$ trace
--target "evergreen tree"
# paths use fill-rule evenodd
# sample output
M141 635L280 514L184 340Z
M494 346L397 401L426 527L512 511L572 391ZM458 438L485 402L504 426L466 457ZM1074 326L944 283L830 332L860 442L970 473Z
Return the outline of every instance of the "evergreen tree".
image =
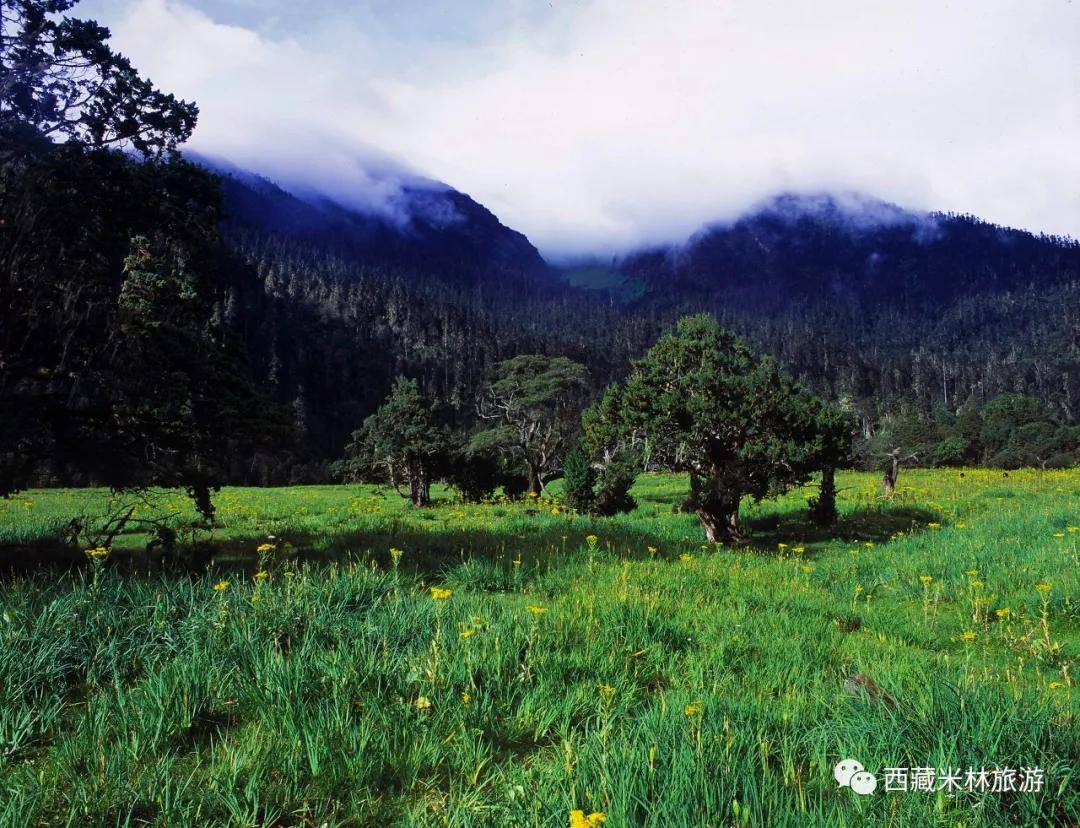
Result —
M563 487L565 502L573 509L583 514L592 513L595 503L594 485L595 481L595 473L585 454L579 448L567 453L563 461Z
M544 477L557 470L564 448L577 429L581 400L586 387L587 370L584 366L565 357L529 354L499 363L478 408L479 416L492 425L474 436L472 443L474 450L493 448L523 464L529 495L539 495L544 485Z
M758 358L744 342L722 329L712 317L701 315L681 318L674 331L662 337L634 367L622 388L609 396L620 404L607 406L604 416L589 418L592 429L615 435L622 446L641 446L653 463L670 470L690 473L690 494L687 505L698 514L710 542L743 539L737 517L742 497L764 498L777 495L808 480L813 472L837 462L846 452L842 417L829 415L827 404L805 390L780 370L772 358Z
M432 403L421 394L417 380L398 377L390 395L373 415L366 419L362 428L354 434L346 456L346 470L358 476L369 470L379 470L400 495L409 499L415 508L430 504L430 487L444 466L449 443L447 433L435 420Z
M0 13L0 134L9 138L21 132L95 148L129 145L146 156L170 151L189 137L197 119L198 107L159 90L139 75L127 59L112 50L107 42L110 32L96 23L65 16L79 0L4 0Z

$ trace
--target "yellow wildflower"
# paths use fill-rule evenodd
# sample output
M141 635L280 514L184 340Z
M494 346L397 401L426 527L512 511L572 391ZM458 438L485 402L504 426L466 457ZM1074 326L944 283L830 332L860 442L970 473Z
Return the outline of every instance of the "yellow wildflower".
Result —
M658 552L658 548L653 546L649 546L648 545L647 550L651 555L656 555Z
M787 548L788 544L781 542L777 544L777 546L779 550L783 550Z
M1073 526L1069 526L1066 531L1070 533L1076 533L1080 532L1080 527Z
M570 828L596 828L605 822L607 816L602 812L593 812L587 815L581 810L574 810L569 813Z
M460 632L459 636L462 640L466 640L472 637L475 633L475 629L467 629Z
M926 525L931 529L936 529L940 528L941 524L937 522L930 522Z
M450 599L453 593L452 590L438 587L431 587L429 591L432 599L438 601Z
M972 579L970 582L970 586L974 589L980 589L985 586L985 581L978 579Z
M995 615L1000 619L1005 619L1011 614L1011 610L1007 607L1003 607L995 610Z
M553 506L550 511L551 514L556 516L560 514L560 510L559 510L558 506Z
M970 630L966 630L961 633L961 639L966 642L970 642L974 641L977 637L976 633Z
M1049 685L1050 690L1055 690L1063 688L1066 685L1062 682L1058 681L1052 681Z
M684 709L684 714L688 717L693 717L701 714L703 708L702 703L699 701L687 705Z
M684 563L688 563L694 560L693 556L688 553L684 553L680 555L680 560Z
M389 551L392 561L396 565L398 564L403 554L403 550L391 547Z
M798 554L802 554L806 551L804 546L797 546L792 548L793 553Z
M527 605L526 610L535 616L539 616L544 614L548 612L548 609L546 607L534 605Z
M933 581L933 577L930 575L920 575L919 578L920 582L924 584L928 584Z
M269 578L269 574L267 571L261 570L254 574L253 579L256 581L263 581Z
M415 709L423 711L428 710L432 707L432 703L426 696L419 696L414 703Z
M276 549L276 545L272 543L262 543L256 549L257 554L266 554L275 550Z
M970 569L965 571L965 575L969 577L974 577L978 575L978 570L974 569Z
M99 546L94 548L85 550L85 554L92 559L103 559L109 554L109 550L105 547Z
M611 698L615 693L615 687L605 684L600 684L598 687L599 692L603 697L607 698Z
M1060 539L1065 537L1065 533L1063 532L1057 532L1052 535L1056 538Z
M472 699L471 695L467 692L462 692L460 695L463 705L469 705Z
M595 547L599 540L598 536L594 534L590 534L585 537L586 543L591 547Z
M1052 589L1052 585L1048 583L1044 582L1039 582L1035 584L1035 589L1039 592L1045 597Z
M213 590L216 591L223 591L229 588L230 584L229 580L224 580L214 585Z

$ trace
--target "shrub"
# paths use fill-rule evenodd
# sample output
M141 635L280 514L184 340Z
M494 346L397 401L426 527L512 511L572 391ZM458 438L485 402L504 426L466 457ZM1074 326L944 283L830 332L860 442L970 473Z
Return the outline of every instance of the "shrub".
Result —
M582 513L591 513L595 507L596 497L594 490L596 475L584 453L579 450L572 450L563 460L564 497L570 507Z
M594 510L596 514L611 515L632 510L636 505L636 501L629 495L629 491L636 479L639 467L640 459L636 453L624 452L613 459L602 470L594 499Z
M963 465L968 453L968 442L962 437L956 436L944 439L933 447L930 458L932 465L938 467Z
M499 461L490 455L462 450L454 454L446 474L446 482L457 490L463 501L476 503L491 497L501 481Z

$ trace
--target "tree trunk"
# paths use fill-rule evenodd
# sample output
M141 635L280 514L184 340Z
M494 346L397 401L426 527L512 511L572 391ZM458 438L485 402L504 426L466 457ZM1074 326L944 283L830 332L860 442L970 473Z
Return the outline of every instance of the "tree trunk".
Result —
M738 523L738 499L733 503L723 501L719 498L712 498L698 505L696 512L705 530L707 541L712 542L738 542L745 539L745 535L740 531Z
M528 475L528 488L527 490L529 495L539 497L542 492L542 487L541 478L538 467L532 463L527 463Z
M430 484L425 472L422 470L412 474L410 482L410 493L412 505L417 508L426 507L430 502Z
M811 504L811 518L817 526L828 527L835 524L838 516L836 506L835 468L829 464L822 467L822 476L820 489L818 497Z

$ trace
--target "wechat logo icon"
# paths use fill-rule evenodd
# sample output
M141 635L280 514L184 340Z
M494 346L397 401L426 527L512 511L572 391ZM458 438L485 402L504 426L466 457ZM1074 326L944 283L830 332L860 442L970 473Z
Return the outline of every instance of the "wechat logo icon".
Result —
M853 759L844 759L834 767L834 777L840 787L850 787L853 792L858 795L868 795L874 792L877 786L877 778L871 773L867 772L861 763Z

